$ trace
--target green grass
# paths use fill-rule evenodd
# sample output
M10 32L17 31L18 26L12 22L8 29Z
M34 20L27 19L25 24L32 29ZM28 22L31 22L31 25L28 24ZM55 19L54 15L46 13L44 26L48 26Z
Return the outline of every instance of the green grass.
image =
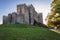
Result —
M60 40L60 34L58 34L49 30L45 28L35 26L23 24L11 24L7 25L0 25L0 40Z

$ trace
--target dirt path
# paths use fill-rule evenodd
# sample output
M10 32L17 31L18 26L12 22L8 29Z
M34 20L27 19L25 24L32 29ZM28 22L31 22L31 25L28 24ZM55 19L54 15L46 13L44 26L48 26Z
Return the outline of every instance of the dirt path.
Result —
M55 29L57 30L53 29L50 29L50 30L60 34L60 29Z

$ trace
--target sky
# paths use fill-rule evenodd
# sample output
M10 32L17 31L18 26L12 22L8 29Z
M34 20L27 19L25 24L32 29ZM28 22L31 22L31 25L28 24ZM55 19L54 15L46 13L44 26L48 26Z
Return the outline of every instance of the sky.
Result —
M51 8L51 4L52 0L0 0L0 24L4 23L3 22L3 15L7 15L6 16L10 13L18 11L15 9L17 9L17 5L20 4L24 4L24 3L28 5L32 4L37 12L40 13L40 12L43 13L43 19L44 25L46 23L45 19L48 13L50 13Z

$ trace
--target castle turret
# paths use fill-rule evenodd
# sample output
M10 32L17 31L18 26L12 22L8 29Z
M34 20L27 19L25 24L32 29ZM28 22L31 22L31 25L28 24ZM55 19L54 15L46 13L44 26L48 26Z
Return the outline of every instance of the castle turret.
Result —
M12 14L12 24L16 24L17 22L17 14L18 13L14 12Z
M3 24L8 24L8 16L3 16Z
M29 14L29 24L33 24L34 20L36 17L37 12L35 10L32 4L28 6Z
M19 4L21 5L17 5L17 14L22 16L20 16L20 19L21 20L21 19L24 20L24 21L25 24L29 24L29 15L28 6L27 8L26 4ZM23 21L20 21L20 22L24 23L23 22ZM22 18L24 17L24 19ZM24 16L23 16L23 15L24 15Z
M8 24L11 24L12 22L12 14L10 12L8 15Z
M17 14L24 14L25 10L26 4L19 4L21 5L17 5Z
M43 17L42 13L39 13L37 18L38 20L38 22L43 23Z

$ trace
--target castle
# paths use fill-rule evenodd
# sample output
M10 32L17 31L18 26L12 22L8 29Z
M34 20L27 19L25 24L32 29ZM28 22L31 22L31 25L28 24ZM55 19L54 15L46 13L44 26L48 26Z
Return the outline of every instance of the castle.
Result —
M3 16L3 24L14 24L18 23L25 24L33 24L35 20L36 21L42 23L43 23L43 20L42 13L37 13L34 8L32 4L27 6L26 4L19 4L21 5L17 5L17 12L9 13L8 16Z

